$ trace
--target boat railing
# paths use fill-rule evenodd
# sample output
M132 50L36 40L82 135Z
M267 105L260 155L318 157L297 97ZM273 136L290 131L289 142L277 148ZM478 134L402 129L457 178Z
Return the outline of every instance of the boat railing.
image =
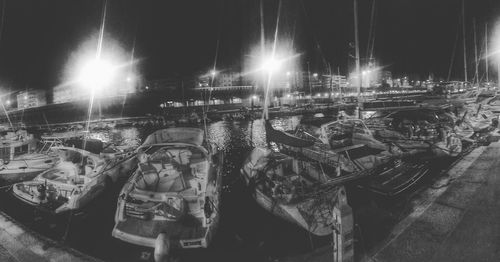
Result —
M1 168L3 170L10 170L11 168L9 168L8 164L11 163L15 163L20 162L25 164L25 166L23 166L12 168L13 169L11 170L18 169L28 169L26 168L34 169L38 169L43 170L47 169L45 167L41 167L31 166L30 165L28 162L28 160L34 160L45 159L45 157L34 157L36 158L24 159L15 159L7 161L1 160L2 161L3 161Z

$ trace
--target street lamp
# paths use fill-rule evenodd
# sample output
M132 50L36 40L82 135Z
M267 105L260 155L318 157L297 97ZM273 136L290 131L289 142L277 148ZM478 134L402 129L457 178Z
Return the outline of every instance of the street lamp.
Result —
M129 75L128 77L127 75L126 81L130 83L134 81L135 79L135 77L131 75Z
M262 70L267 73L267 81L264 100L264 112L265 119L268 119L268 101L271 78L272 78L272 73L273 73L281 68L282 62L274 57L274 54L273 56L266 58L262 59L261 70Z
M85 63L80 72L79 80L83 87L89 89L92 93L92 95L97 91L110 84L115 74L115 69L110 62L105 60L99 59L90 59Z
M264 60L261 67L262 70L267 72L267 73L271 74L276 71L280 69L281 65L281 61L274 58L275 57L269 57L271 58L264 59Z

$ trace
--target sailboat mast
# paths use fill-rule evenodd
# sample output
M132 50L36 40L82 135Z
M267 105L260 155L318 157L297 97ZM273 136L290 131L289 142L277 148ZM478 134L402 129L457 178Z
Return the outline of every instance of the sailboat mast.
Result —
M356 83L358 98L359 100L361 93L361 86L362 80L361 82L360 62L359 44L358 29L358 13L357 0L353 0L354 10L354 20L355 40L355 60L357 83Z
M489 24L485 23L485 62L486 80L487 84L489 81L489 66L488 59L489 55L488 50L488 25Z
M464 70L464 74L465 82L469 81L468 80L467 75L467 65L466 46L466 37L465 32L466 34L465 25L465 0L462 0L462 25L463 43L463 50Z
M473 19L473 31L474 43L475 67L475 71L474 82L475 82L479 83L479 79L478 66L479 66L478 61L477 46L476 29L476 21L474 17Z

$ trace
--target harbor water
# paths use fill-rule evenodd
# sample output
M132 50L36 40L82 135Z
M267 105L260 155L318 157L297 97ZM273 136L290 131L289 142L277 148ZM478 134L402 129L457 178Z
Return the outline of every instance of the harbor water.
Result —
M173 256L182 261L279 261L288 257L300 255L331 244L331 237L317 237L294 225L271 215L257 205L244 185L239 172L245 158L254 146L266 146L263 120L253 121L220 121L208 124L207 135L212 146L225 152L222 202L220 206L221 218L216 236L211 246L207 249L174 251ZM77 212L54 216L32 208L14 198L8 190L2 190L0 197L0 209L21 223L41 234L95 257L108 261L153 261L153 250L125 243L111 236L116 208L116 201L122 185L115 185L113 190L100 196L83 210ZM355 219L355 248L356 260L359 260L387 236L394 225L415 208L414 203L420 191L426 188L454 159L449 159L437 165L428 165L432 172L411 190L393 198L384 197L360 188L354 183L347 186L349 204L353 207ZM152 125L117 128L92 132L93 137L112 142L138 146L148 134L159 128ZM283 130L292 130L299 124L301 116L272 119L272 123L275 128Z

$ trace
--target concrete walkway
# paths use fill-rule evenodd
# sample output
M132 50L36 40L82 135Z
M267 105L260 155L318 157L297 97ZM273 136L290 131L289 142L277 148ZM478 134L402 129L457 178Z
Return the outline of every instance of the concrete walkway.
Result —
M75 250L65 247L30 230L19 224L5 214L0 212L0 261L5 262L42 262L46 261L57 262L62 261L76 262L93 261L97 262L98 260L83 254Z
M372 257L370 261L403 261L407 262L420 261L500 261L500 143L493 143L474 159L470 159L448 173L452 179L450 184L442 190L430 204L418 214L412 215L402 222L403 226L394 228L400 231L393 234L393 238Z

